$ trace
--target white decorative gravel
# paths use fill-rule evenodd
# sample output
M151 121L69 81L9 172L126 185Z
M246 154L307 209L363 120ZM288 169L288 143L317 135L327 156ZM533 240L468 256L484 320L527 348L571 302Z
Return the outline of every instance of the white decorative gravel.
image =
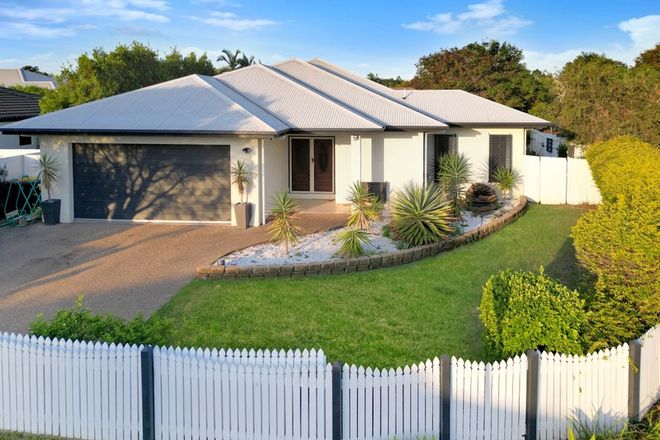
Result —
M266 243L250 247L227 255L216 261L213 265L271 265L305 263L325 261L340 258L336 256L339 246L336 236L346 228L341 228L333 230L320 232L303 236L297 244L289 249L289 255L285 254L283 247L277 243ZM382 221L374 222L368 232L370 240L369 244L365 246L366 253L372 255L392 252L398 249L395 241L381 235L382 227L388 223L390 219L389 211L386 207L383 213ZM479 215L475 215L468 211L463 212L463 221L461 225L462 232L467 232L491 221L514 207L518 200L511 200L506 202L497 210Z

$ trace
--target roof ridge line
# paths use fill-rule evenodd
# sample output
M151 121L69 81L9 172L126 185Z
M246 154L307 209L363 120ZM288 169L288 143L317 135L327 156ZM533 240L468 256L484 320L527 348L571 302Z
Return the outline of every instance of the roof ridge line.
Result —
M274 127L263 119L239 103L227 96L204 79L205 75L193 74L197 81L201 82L206 87L212 90L216 94L218 95L227 102L237 105L249 114L256 118L266 126L272 129L276 133L280 133L281 131ZM224 82L213 76L209 76L207 77L212 78L224 86L227 87L236 93L244 99L282 123L282 124L290 129L289 125L249 99Z
M359 110L354 107L331 96L321 90L302 81L296 78L295 78L279 69L275 66L269 66L270 69L275 70L279 74L294 82L295 82L328 100L332 101L341 106L353 112L366 119L383 126L384 128L389 126L386 123ZM284 62L290 62L289 60Z
M450 122L439 117L410 105L404 101L388 95L377 90L378 89L368 87L346 76L339 73L333 71L323 66L319 66L311 63L310 64L326 72L350 82L356 85L361 88L372 92L377 94L382 97L399 104L404 106L409 109L430 118L445 124L449 126ZM325 62L322 60L317 58L318 61Z
M271 66L259 65L263 69L273 74L287 82L293 84L295 87L303 90L307 93L316 96L318 96L329 102L334 106L339 108L343 111L353 114L369 122L380 126L380 128L385 129L385 125L377 122L372 119L366 117L341 104L336 101L316 92L309 87L285 75Z
M276 130L276 132L281 134L294 128L271 112L265 109L259 105L239 91L234 87L217 76L212 76L216 80L224 86L231 90L256 107L260 109L282 123L283 125L287 127L287 130L281 131Z

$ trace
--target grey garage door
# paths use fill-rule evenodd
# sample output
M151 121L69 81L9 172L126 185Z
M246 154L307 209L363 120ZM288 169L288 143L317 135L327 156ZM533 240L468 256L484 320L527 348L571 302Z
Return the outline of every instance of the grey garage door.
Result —
M227 221L231 218L229 145L148 145L119 144L73 144L74 203L75 218L141 220Z

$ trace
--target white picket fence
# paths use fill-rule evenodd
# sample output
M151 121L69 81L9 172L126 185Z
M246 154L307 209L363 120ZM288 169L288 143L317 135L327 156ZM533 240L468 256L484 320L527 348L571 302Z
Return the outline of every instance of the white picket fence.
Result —
M339 370L328 364L323 351L274 351L153 348L153 379L153 389L153 423L156 439L334 439L393 439L440 438L446 421L450 439L487 439L520 438L526 434L529 403L536 404L537 439L565 439L571 418L604 426L620 427L629 417L629 377L632 371L639 375L639 406L642 417L660 397L660 325L639 338L639 365L631 365L632 350L628 344L584 356L570 356L547 353L538 354L537 399L528 403L528 375L533 371L527 354L492 364L445 357L403 368L383 370L345 365ZM143 419L149 420L143 407L141 347L68 341L2 334L0 340L0 429L85 439L143 439Z
M628 417L628 386L629 348L627 343L616 348L604 350L584 356L569 356L542 352L539 364L538 434L540 440L566 439L571 419L586 424L592 423L598 426L622 427Z
M586 204L598 204L601 200L600 192L593 179L588 163L585 159L546 157L538 156L525 156L524 164L523 179L524 194L530 201L546 204L569 204L573 205Z
M331 390L332 368L326 361L322 351L284 352L273 351L243 352L241 357L218 356L215 350L161 349L154 348L155 416L156 438L161 439L327 439L332 438L332 423L331 419L332 399Z
M84 439L140 439L142 427L140 357L140 347L63 340L17 335L0 334L0 430L6 430Z

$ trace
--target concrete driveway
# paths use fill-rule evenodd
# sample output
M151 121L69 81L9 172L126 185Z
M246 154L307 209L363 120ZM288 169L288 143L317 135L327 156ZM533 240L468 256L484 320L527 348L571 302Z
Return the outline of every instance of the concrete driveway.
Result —
M95 311L112 312L127 318L141 312L148 316L171 298L176 292L193 278L195 267L207 265L223 254L267 240L267 235L264 227L242 230L229 226L207 226L81 222L49 226L38 223L26 227L0 228L0 331L25 331L39 312L49 316L56 310L71 307L78 295L85 294L85 304ZM342 224L346 216L304 214L301 220L304 231L311 232Z

